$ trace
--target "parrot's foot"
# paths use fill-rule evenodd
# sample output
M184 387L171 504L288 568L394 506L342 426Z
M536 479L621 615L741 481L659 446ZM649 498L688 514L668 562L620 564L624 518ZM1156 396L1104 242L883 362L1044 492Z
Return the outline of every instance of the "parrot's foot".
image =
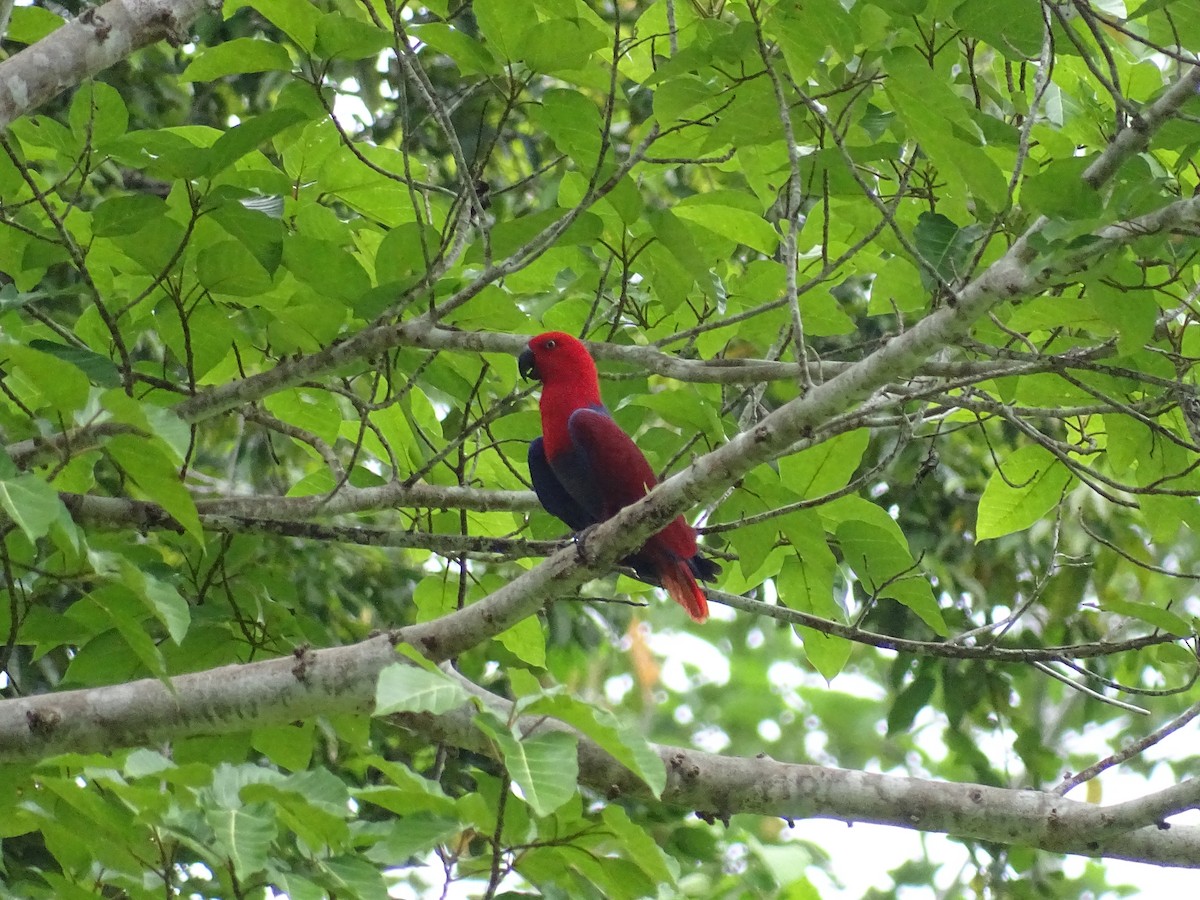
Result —
M581 563L586 565L590 563L591 561L587 553L586 546L587 539L597 526L593 524L573 534L571 539L574 541L578 558Z

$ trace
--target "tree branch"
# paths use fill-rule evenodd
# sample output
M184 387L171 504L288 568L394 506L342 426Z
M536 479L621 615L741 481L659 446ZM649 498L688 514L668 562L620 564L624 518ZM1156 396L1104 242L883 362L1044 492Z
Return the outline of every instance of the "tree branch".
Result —
M111 0L102 6L88 9L41 40L0 63L0 130L6 129L12 121L93 75L120 61L135 51L163 39L181 43L189 37L191 24L203 12L220 8L222 0Z
M1067 800L1053 793L931 781L780 762L767 758L727 757L679 747L658 746L668 777L660 802L722 819L740 813L874 823L1087 856L1120 858L1180 867L1200 868L1200 827L1152 826L1111 834L1117 822L1137 826L1151 810L1158 816L1195 800L1196 782L1111 808ZM26 762L65 752L100 752L198 734L214 734L284 723L321 714L370 713L379 672L399 659L392 646L393 636L382 635L353 646L316 651L297 650L294 656L175 677L168 685L156 679L0 702L0 763ZM603 795L653 799L643 782L587 738L578 736L580 781ZM473 705L444 714L399 714L391 718L426 737L494 757L496 750L475 727ZM460 678L460 683L478 700L509 721L512 703ZM571 730L540 715L525 728ZM452 616L439 620L442 629Z

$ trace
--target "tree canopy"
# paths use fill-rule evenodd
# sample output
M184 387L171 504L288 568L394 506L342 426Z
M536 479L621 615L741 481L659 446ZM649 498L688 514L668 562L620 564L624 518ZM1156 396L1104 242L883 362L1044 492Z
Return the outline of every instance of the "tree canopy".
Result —
M873 865L886 886L872 896L1117 896L1122 882L1105 861L1131 860L1166 869L1200 867L1196 750L1200 488L1200 4L964 0L317 0L114 0L96 8L71 1L0 7L0 602L0 893L23 897L334 896L829 897ZM515 362L530 336L553 329L581 336L597 358L606 405L666 481L577 544L530 491L526 447L540 432L535 396ZM723 569L701 626L618 561L681 512ZM803 826L813 818L948 835L887 870L877 852Z

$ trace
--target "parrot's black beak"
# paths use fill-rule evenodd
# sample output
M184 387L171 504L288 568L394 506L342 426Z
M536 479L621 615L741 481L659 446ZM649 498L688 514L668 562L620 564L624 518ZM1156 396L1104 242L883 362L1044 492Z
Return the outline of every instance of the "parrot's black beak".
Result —
M520 353L518 360L518 367L520 375L526 379L530 379L541 380L537 370L535 358L531 349L527 348Z

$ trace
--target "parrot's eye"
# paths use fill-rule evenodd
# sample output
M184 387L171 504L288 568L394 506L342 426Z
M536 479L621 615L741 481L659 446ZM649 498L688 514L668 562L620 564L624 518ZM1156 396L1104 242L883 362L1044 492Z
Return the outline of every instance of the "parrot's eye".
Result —
M546 350L553 350L556 346L556 340L548 340L544 346Z

